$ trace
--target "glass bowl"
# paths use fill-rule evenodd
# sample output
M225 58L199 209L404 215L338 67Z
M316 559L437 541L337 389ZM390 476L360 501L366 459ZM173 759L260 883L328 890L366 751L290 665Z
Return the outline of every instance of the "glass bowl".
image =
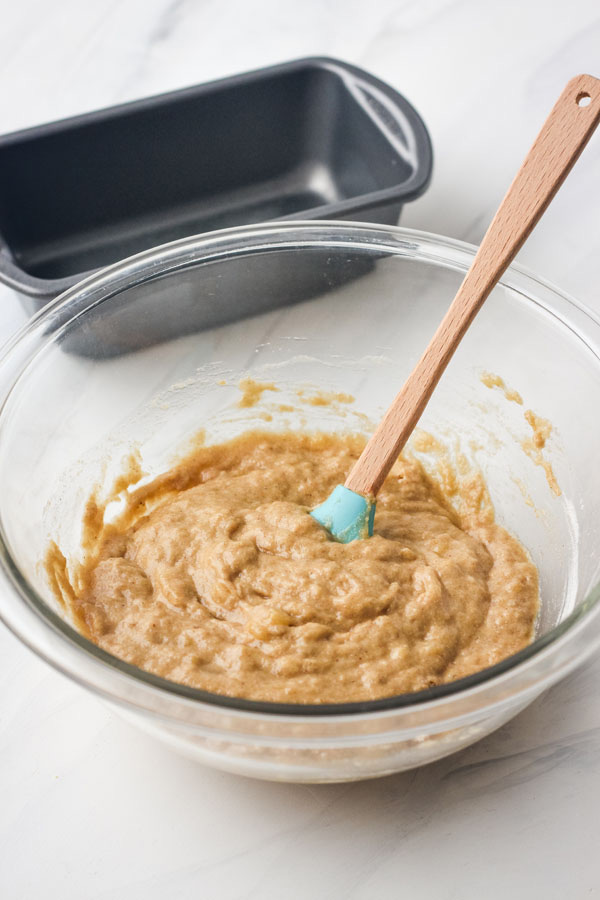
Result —
M51 535L69 552L77 553L83 505L94 483L112 478L135 445L150 476L165 470L176 451L202 427L212 443L250 427L368 430L398 390L443 315L473 257L473 246L410 230L361 224L307 222L252 226L182 240L135 256L92 276L54 301L13 339L0 356L0 616L34 652L151 734L207 765L262 778L310 782L361 779L418 766L462 748L500 726L588 656L599 640L600 468L596 461L600 424L591 413L600 407L600 321L582 306L515 265L494 290L449 367L422 420L423 428L450 441L485 474L498 519L525 543L540 571L541 607L534 644L523 651L468 678L424 691L375 701L334 705L269 704L214 695L163 680L110 656L77 633L53 598L40 563ZM239 409L237 382L246 374L280 388L252 409ZM527 443L532 431L523 413L530 409L553 424L552 436L539 459ZM298 402L297 389L312 387L353 394L355 403L320 406ZM482 372L496 373L523 396L522 406L482 382ZM551 466L561 491L556 495L540 462Z

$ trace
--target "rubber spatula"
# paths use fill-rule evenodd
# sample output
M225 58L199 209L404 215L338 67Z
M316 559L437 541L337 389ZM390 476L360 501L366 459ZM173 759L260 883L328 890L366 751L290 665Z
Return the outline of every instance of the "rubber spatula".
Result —
M537 223L569 172L600 121L600 80L588 75L579 75L569 81L547 119L498 209L463 281L452 303L424 353L384 416L350 473L344 485L338 485L326 501L311 512L312 516L337 540L344 543L372 535L376 496L386 477L416 425L450 360L478 311Z

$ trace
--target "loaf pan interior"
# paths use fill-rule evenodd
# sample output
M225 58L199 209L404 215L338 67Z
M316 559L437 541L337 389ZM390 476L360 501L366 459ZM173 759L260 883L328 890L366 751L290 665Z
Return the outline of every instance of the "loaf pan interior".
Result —
M0 143L0 233L14 261L27 275L42 279L61 279L93 270L150 247L193 233L313 212L316 219L331 215L337 204L390 188L410 178L414 166L400 153L335 68L307 62L303 65L280 66L261 77L243 76L226 81L24 132Z

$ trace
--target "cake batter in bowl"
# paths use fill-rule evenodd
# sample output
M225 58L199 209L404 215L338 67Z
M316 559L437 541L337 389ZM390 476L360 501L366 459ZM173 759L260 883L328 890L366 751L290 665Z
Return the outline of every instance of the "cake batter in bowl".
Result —
M589 413L600 401L600 325L586 309L518 268L511 268L488 300L440 384L420 426L432 438L412 441L411 456L452 495L453 473L476 471L487 485L496 523L526 547L538 572L540 604L532 643L482 669L452 680L398 685L402 693L366 690L347 703L336 695L298 699L256 694L254 699L179 682L173 672L145 671L81 635L73 606L58 603L42 562L52 539L73 567L85 565L86 527L97 532L99 511L116 521L127 503L127 483L141 490L201 446L207 447L235 439L252 428L269 434L326 432L339 441L368 432L426 344L472 258L472 247L407 230L341 223L292 223L241 228L185 240L153 250L99 273L64 295L19 333L0 358L0 460L1 616L8 626L39 655L95 693L136 724L201 762L257 777L299 781L332 781L370 777L417 766L468 745L509 719L594 650L600 636L598 609L600 476L595 458L600 428ZM250 378L273 386L250 405L240 405L240 381ZM484 373L494 373L522 399L522 405L507 397ZM324 392L339 399L320 404Z
M254 431L215 447L199 448L169 471L136 490L134 485L119 493L126 507L115 521L106 521L99 502L93 502L94 521L85 523L88 540L81 564L70 564L53 541L45 565L59 602L85 635L115 656L165 678L215 693L268 701L304 703L341 703L413 692L458 679L500 661L524 648L532 640L538 604L538 574L524 547L496 522L481 479L470 475L459 509L418 461L401 457L388 477L380 494L375 532L370 539L339 544L307 513L344 478L359 455L363 442L354 437Z

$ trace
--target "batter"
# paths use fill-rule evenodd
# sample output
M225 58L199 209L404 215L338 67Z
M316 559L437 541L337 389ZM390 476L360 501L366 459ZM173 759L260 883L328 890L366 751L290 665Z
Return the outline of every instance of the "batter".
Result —
M453 505L417 461L400 458L379 493L373 538L346 544L335 543L308 512L343 481L365 442L356 437L251 432L229 443L197 450L170 472L131 494L128 510L117 523L105 526L95 506L85 529L90 542L85 563L67 580L67 563L54 545L47 556L47 570L56 589L66 597L83 632L105 650L152 673L212 692L261 700L314 703L366 700L418 690L466 676L520 650L531 641L538 605L538 572L520 543L495 522L482 479L472 476Z

